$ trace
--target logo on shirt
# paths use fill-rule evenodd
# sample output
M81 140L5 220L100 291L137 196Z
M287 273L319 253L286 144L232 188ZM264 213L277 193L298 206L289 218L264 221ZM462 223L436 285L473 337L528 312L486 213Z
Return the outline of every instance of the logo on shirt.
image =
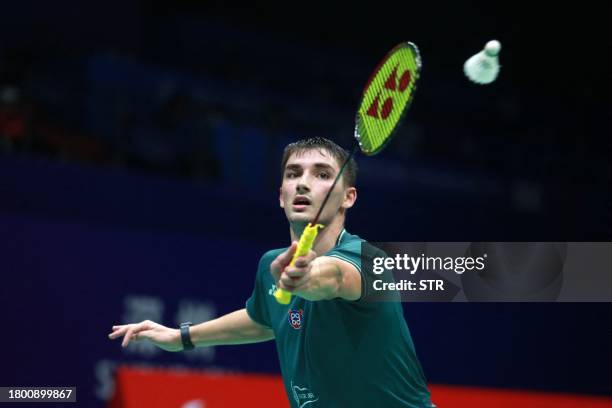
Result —
M288 313L288 320L291 327L297 330L301 329L303 322L303 310L301 309L297 310L293 309L290 309Z
M316 402L319 398L317 397L305 387L301 387L293 384L291 380L291 388L294 400L299 408L303 408L309 404Z
M274 292L275 293L277 288L275 284L272 284L270 289L268 291L268 295L273 296L274 296Z

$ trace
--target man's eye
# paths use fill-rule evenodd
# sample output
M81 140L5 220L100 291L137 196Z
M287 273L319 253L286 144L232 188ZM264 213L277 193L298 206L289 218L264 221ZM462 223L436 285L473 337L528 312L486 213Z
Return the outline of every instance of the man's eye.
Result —
M330 178L331 177L329 173L324 172L320 172L322 173L319 173L319 178L326 180Z
M297 174L293 172L289 172L287 173L286 174L286 178L291 179L297 177Z

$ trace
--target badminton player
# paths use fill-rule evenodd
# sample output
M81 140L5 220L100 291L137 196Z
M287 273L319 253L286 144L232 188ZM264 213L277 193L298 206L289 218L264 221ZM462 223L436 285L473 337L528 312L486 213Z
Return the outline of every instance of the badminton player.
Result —
M185 324L179 329L169 328L150 321L114 326L109 338L114 339L122 336L124 348L133 340L150 341L164 350L179 351L197 347L250 343L275 340L285 387L291 406L296 408L335 407L398 407L427 408L434 407L400 304L396 302L369 302L365 300L366 286L361 270L361 238L346 231L344 227L347 212L357 200L356 179L356 163L351 159L320 217L320 223L325 225L308 255L298 258L294 266L289 265L302 230L314 217L349 152L325 138L313 138L289 144L285 149L282 161L282 178L279 200L289 222L291 246L269 251L260 259L253 291L244 308L211 321L190 326ZM277 288L285 289L293 294L290 305L280 305L272 295Z

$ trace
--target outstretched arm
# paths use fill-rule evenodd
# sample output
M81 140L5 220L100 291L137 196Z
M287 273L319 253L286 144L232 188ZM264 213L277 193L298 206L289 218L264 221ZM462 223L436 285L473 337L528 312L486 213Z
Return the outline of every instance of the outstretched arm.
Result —
M341 298L352 301L361 298L361 276L358 270L350 263L336 258L324 256L318 257L312 249L307 255L298 258L293 266L289 265L298 245L294 241L291 246L284 252L278 255L276 259L271 263L270 271L279 287L305 299L313 301Z
M197 346L207 346L241 344L261 342L273 339L274 335L272 330L252 320L244 308L213 320L190 327L190 334L192 342ZM146 340L167 351L181 351L183 347L181 341L179 329L170 328L151 321L147 320L140 323L112 326L113 332L109 334L109 339L115 339L123 336L122 346L127 347L130 341Z

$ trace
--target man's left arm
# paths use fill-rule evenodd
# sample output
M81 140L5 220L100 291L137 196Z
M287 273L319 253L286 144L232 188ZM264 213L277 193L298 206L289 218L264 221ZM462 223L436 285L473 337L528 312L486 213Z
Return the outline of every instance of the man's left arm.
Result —
M286 253L279 255L271 265L271 272L281 288L305 299L313 301L340 298L353 301L359 299L361 295L361 275L355 266L348 262L334 257L317 257L315 252L310 251L308 255L299 257L293 266L288 266L293 251L293 244Z

